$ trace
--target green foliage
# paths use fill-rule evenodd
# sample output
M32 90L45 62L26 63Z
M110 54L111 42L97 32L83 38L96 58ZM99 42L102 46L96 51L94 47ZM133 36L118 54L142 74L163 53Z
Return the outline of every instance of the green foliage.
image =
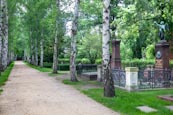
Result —
M92 29L88 30L90 31L85 31L84 37L81 38L79 42L81 42L78 45L78 57L83 58L88 58L90 62L91 63L95 63L95 61L96 59L101 57L102 50L101 49L102 46L101 41L101 35L98 29L99 28L94 28Z
M148 65L154 65L155 64L155 60L148 60L138 59L134 59L132 60L123 60L122 62L122 66L123 68L128 67L137 67L141 69L146 67Z
M133 52L131 48L127 48L129 47L123 43L121 43L120 48L120 55L122 60L131 59L133 58Z
M63 83L69 85L77 85L82 83L80 82L73 82L70 80L63 80Z
M69 69L69 64L58 64L57 67L58 65L58 70L63 71L68 71ZM49 62L44 62L43 66L46 68L52 68L52 64L54 64Z
M33 65L26 62L25 64L32 68L33 68L41 72L51 72L53 70L51 68L43 67L44 68L37 66Z
M96 59L96 62L94 63L98 64L102 64L102 59Z
M149 59L154 59L155 57L155 46L153 45L148 45L146 49L146 58Z
M90 60L86 58L82 58L81 61L82 64L89 64L90 62Z
M7 81L11 71L14 65L14 63L11 63L4 72L1 72L0 79L0 86L4 85L6 81Z

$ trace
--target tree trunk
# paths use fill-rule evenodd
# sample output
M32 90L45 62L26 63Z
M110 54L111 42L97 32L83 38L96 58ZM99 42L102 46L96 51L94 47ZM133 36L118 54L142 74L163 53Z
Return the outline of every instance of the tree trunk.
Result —
M7 1L5 0L1 0L2 6L2 31L3 35L2 40L2 62L3 68L4 70L7 66L8 62L8 16Z
M115 95L114 85L113 80L111 75L110 62L110 45L109 47L110 39L110 0L103 0L103 25L102 42L103 42L102 44L103 58L102 56L103 60L103 68L104 84L104 96L109 97L114 97Z
M35 62L34 53L34 41L32 35L32 30L30 30L30 42L31 52L30 50L31 54L31 64L33 64L33 66Z
M74 18L72 22L71 35L71 50L70 65L70 69L71 81L78 81L76 75L76 67L75 63L76 55L76 38L78 23L78 18L79 8L80 0L75 0L75 5L74 14Z
M58 68L57 69L58 61L58 45L57 47L58 43L58 19L59 5L59 0L56 1L57 7L57 9L58 13L57 11L56 25L55 33L54 46L53 60L53 73L55 73L55 74L59 72L57 72Z
M35 65L38 66L38 38L36 38L35 43Z
M43 30L41 33L40 48L40 67L43 67L43 62L44 54L43 41L44 41L43 34Z
M37 16L36 23L36 33L35 46L35 65L38 66L38 38L39 30L38 25L39 21L38 23L38 18Z
M2 40L3 36L2 29L2 24L3 26L2 22L3 18L2 20L2 12L3 14L2 9L2 0L0 0L0 69L2 66Z

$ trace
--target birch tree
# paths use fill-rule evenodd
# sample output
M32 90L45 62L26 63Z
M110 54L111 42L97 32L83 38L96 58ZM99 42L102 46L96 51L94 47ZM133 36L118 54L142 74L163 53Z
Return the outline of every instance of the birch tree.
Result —
M3 33L2 38L2 65L4 70L7 66L8 58L8 16L7 1L5 0L1 0L1 5L2 5L1 9L2 13L1 16L2 14L2 28L1 26L2 30L2 35Z
M41 34L40 47L40 67L43 67L43 63L44 55L44 44L43 46L44 40L43 35L43 31L42 29Z
M71 35L71 50L70 65L70 69L71 81L78 81L76 75L76 67L75 63L76 55L76 38L78 23L78 18L79 8L80 0L75 0L74 16L74 18L72 22Z
M56 26L55 33L54 46L53 59L53 73L57 73L57 72L58 68L57 70L58 58L58 45L57 47L58 43L58 16L57 16L56 17ZM57 15L59 14L59 0L56 1L57 11Z
M111 75L110 66L110 45L109 47L110 39L110 0L103 0L103 22L102 43L102 48L103 56L102 54L103 62L103 67L104 83L104 96L108 97L112 97L115 96L114 85L113 80Z
M2 9L2 0L0 0L0 68L2 65L2 39L3 35L2 30L2 12L3 14Z

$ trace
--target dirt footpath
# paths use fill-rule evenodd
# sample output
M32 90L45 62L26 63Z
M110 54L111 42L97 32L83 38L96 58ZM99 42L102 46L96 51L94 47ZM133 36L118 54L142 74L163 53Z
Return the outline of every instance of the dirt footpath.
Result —
M27 66L22 62L18 60L15 64L14 69L13 69L11 74L9 80L3 88L3 90L4 90L0 96L0 115L118 115L118 113L114 112L111 110L94 101L73 88L69 86L62 84L59 80L58 82L55 78L49 77L48 77L47 73L42 73Z

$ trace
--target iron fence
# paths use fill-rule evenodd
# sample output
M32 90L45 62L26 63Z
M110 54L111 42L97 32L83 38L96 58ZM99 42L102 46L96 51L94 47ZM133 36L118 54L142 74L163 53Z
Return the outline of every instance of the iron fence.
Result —
M148 69L139 70L138 73L138 88L141 89L147 89L162 88L166 88L173 87L173 70L167 69L153 69L149 68L151 69L146 68ZM122 87L124 88L126 84L126 74L125 70L119 69L113 69L112 71L112 75L115 87L116 86Z
M112 71L112 75L114 83L114 85L121 87L125 87L126 81L126 74L124 70L120 69L113 69Z
M138 85L139 89L144 89L148 88L146 89L153 88L151 89L156 88L164 88L173 87L173 83L172 85L173 79L173 74L172 70L168 69L146 69L144 70L139 70L138 75L138 83L139 81Z

